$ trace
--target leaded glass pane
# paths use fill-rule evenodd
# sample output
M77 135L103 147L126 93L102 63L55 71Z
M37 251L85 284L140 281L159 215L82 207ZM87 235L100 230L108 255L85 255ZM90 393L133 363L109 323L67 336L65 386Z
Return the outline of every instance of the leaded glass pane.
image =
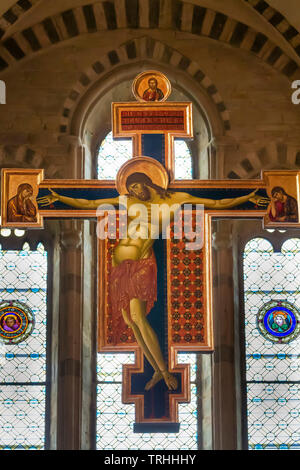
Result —
M47 253L41 243L36 251L31 251L27 243L21 251L0 251L0 302L17 300L26 304L34 314L35 324L32 333L24 340L17 344L1 344L0 357L0 447L9 448L43 448L45 441L45 408L46 404L45 393L46 371L46 312L47 290Z
M127 139L125 140L114 140L112 136L112 132L110 132L101 143L98 154L98 179L105 180L112 180L116 179L117 172L122 165L132 157L132 141Z
M300 450L300 421L299 417L300 411L300 384L284 384L248 383L248 412L250 425L249 428L249 447L254 450L261 449L283 449Z
M175 161L175 179L179 180L184 179L188 180L193 178L192 173L192 160L191 153L187 144L184 140L179 139L175 139L174 143Z
M103 450L180 450L193 450L197 449L197 387L194 382L196 379L196 354L189 354L183 353L179 355L178 363L191 363L191 402L187 404L179 404L179 413L180 431L178 434L170 433L163 434L155 433L146 433L138 434L133 432L133 426L135 419L135 414L134 405L123 404L121 400L122 392L122 364L134 363L134 354L99 354L97 373L98 378L97 397L97 448Z
M1 438L0 449L12 450L17 449L32 450L44 448L45 430L45 386L34 386L0 385L0 428Z
M257 238L250 241L246 246L244 252L244 289L245 311L246 365L249 449L279 449L299 447L300 419L300 400L299 396L300 376L300 335L287 343L271 341L269 336L263 335L258 323L258 314L270 301L287 302L300 309L300 239L288 239L283 245L280 253L275 253L271 244L265 239Z
M122 364L134 364L134 353L128 353L126 354L99 354L98 356L97 373L98 381L109 382L122 382Z
M98 151L97 162L98 179L103 180L112 180L116 179L117 173L121 166L132 157L132 143L131 139L113 139L112 132L109 132L101 144ZM175 139L174 143L175 161L175 179L192 179L192 158L191 153L187 144L183 139Z

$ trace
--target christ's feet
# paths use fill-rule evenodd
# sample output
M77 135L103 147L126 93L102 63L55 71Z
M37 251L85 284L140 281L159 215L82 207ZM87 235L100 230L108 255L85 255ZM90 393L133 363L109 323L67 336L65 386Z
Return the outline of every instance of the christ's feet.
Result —
M166 371L162 371L163 378L169 390L176 390L178 386L178 383L176 378L170 372Z
M160 381L163 377L162 373L159 371L155 371L155 372L150 381L146 384L145 389L147 391L154 387L154 385Z
M176 390L178 386L178 384L177 380L171 373L166 370L167 371L155 371L155 372L150 381L146 384L145 389L147 391L154 387L159 381L163 379L165 382L169 390Z

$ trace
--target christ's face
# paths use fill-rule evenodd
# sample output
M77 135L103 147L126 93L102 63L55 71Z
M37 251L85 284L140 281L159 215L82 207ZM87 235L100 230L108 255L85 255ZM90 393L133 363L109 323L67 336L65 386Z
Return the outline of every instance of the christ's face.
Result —
M145 184L136 182L138 183L133 183L129 185L128 190L130 194L131 195L142 201L147 201L151 198L151 194L149 189Z
M149 82L149 87L153 90L155 90L157 87L157 81L154 79L150 79Z

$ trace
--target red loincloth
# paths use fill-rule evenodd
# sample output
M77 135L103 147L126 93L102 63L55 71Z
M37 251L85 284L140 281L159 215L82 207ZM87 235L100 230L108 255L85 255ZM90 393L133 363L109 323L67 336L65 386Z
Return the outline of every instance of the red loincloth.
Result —
M146 259L132 260L131 259L125 260L119 265L111 268L111 272L109 278L109 288L112 317L112 322L114 329L114 343L118 342L119 333L125 324L122 314L122 309L124 309L130 317L130 300L136 298L147 302L146 307L146 314L149 313L157 299L157 268L156 261L153 251L152 256Z

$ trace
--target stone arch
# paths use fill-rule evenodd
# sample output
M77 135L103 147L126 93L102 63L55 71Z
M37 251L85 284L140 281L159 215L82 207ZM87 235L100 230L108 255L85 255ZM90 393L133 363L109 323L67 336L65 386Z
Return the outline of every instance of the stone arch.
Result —
M38 148L34 148L25 144L23 145L18 145L11 143L13 144L9 144L0 146L0 167L3 168L45 168L48 178L55 178L59 176L58 170L55 165L50 165L46 157Z
M37 4L39 0L19 0L7 10L3 13L0 19L0 39L7 33L10 27L14 24L27 12L36 4Z
M247 25L217 11L179 0L175 0L170 3L156 0L143 0L143 8L141 8L139 0L113 0L92 3L60 12L52 17L45 18L42 22L35 25L4 39L0 47L0 72L6 69L11 65L44 49L83 34L93 33L126 28L136 30L140 28L147 29L167 29L210 38L250 52L289 78L293 76L299 68L298 63L287 55L273 42L266 36ZM165 13L164 10L169 4L169 10Z
M78 81L72 88L64 104L61 119L59 131L61 134L70 133L74 135L80 135L78 124L76 132L72 126L72 121L78 105L88 91L91 90L96 83L108 75L115 69L124 65L140 63L142 67L145 65L145 60L153 61L165 68L171 68L187 75L191 78L197 87L202 89L206 95L205 102L211 101L215 109L208 112L208 120L214 122L219 121L220 124L215 124L215 130L218 134L222 134L231 129L228 110L217 88L211 80L200 68L198 64L174 49L161 42L148 37L142 37L127 42L116 49L112 50L103 56L82 73Z
M143 70L156 69L166 74L174 86L172 96L178 101L192 101L194 113L194 138L190 143L189 147L193 156L195 173L208 174L208 157L213 152L212 143L216 136L222 136L226 132L222 118L216 103L204 86L199 85L195 77L178 68L167 63L162 63L154 56L152 60L139 58L119 64L109 70L93 81L84 90L81 83L81 92L71 110L63 114L69 114L67 124L59 138L61 142L75 139L84 150L84 163L85 167L84 174L93 177L94 171L93 167L98 147L105 136L111 129L111 101L134 101L131 92L131 85L134 78ZM217 94L215 98L218 102L220 96L212 87L213 94ZM144 48L147 38L141 38L141 44ZM163 52L162 43L158 43L158 51ZM211 86L211 82L205 81L207 87ZM195 74L198 70L198 65L195 69ZM92 65L89 70L93 69Z
M241 179L245 178L254 179L260 179L261 174L261 170L275 169L292 170L296 168L300 168L300 149L299 144L294 145L292 144L287 144L283 142L272 142L256 150L252 150L245 154L241 155L234 167L231 168L227 173L226 177L230 179Z
M295 51L300 58L300 34L298 30L290 24L286 17L285 17L277 10L273 7L267 2L263 0L243 0L247 3L259 14L265 18L281 35L289 44Z

